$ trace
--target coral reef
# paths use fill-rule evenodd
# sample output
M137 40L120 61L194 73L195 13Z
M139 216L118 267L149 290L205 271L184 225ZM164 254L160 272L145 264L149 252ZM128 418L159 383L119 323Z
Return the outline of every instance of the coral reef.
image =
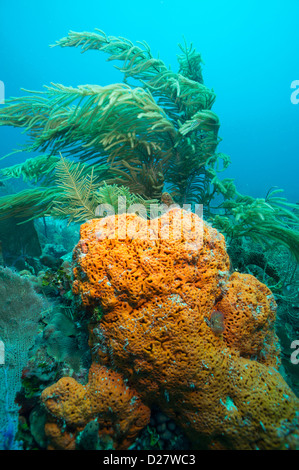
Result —
M188 448L190 439L194 448L295 448L297 444L296 421L297 400L278 372L298 391L298 368L290 361L290 345L299 333L298 279L297 264L299 257L298 206L279 196L282 190L271 188L263 199L239 194L232 178L220 179L220 173L231 164L228 156L218 152L220 121L212 109L216 96L203 82L201 57L192 46L181 45L177 71L173 71L159 58L155 58L146 42L134 44L125 38L109 36L98 30L93 32L71 32L57 43L60 47L76 47L85 52L91 49L107 53L110 60L120 61L125 84L73 86L53 85L40 92L8 100L0 112L0 126L23 127L30 140L22 151L40 151L44 153L0 170L0 264L15 267L22 276L13 284L14 298L9 297L3 281L0 311L0 339L6 339L9 366L0 370L2 406L0 441L2 447L45 448L48 438L51 448L102 449L128 447L148 421L150 408L152 429L146 427L132 446ZM204 216L214 227L204 224L197 233L195 215L180 234L180 209L149 223L145 220L153 197L166 212L172 204L203 204ZM120 216L89 221L81 227L81 239L74 253L74 293L79 295L83 309L73 296L69 254L78 240L77 223L116 212ZM50 299L52 312L37 323L32 289ZM282 356L274 329L276 306L272 293L276 295L281 317L276 327L281 340ZM143 218L125 214L131 205L144 205ZM46 417L39 400L40 391L62 377L60 381L46 390L42 397L51 417ZM19 390L17 401L21 405L17 435L17 408L14 390ZM11 367L14 351L23 356L15 365ZM224 234L229 246L230 264L223 237L215 229ZM86 377L92 355L93 361L87 386ZM15 294L19 282L27 288L21 289ZM87 342L89 321L90 356ZM46 419L46 434L40 430ZM274 263L275 248L280 252Z
M54 448L73 448L74 441L70 434L78 435L90 420L100 419L104 404L113 408L123 403L123 388L118 389L119 396L107 397L106 388L97 384L97 405L91 409L91 396L95 386L94 371L109 382L112 374L123 374L119 378L132 392L139 406L139 398L149 408L156 406L183 429L195 448L224 449L285 449L298 447L298 400L277 370L279 363L279 349L274 327L276 305L271 291L252 276L236 273L230 274L230 266L223 236L196 215L176 208L156 219L148 221L132 214L123 214L90 221L82 225L80 241L74 251L74 293L80 295L82 303L90 317L90 345L93 362L88 384L84 387L73 379L65 378L43 392L43 400L51 415L45 428ZM224 314L224 332L211 328L214 311ZM127 436L119 437L117 446L125 447L130 439L130 426L126 425ZM106 429L105 424L99 422L99 433ZM123 415L118 410L118 420Z

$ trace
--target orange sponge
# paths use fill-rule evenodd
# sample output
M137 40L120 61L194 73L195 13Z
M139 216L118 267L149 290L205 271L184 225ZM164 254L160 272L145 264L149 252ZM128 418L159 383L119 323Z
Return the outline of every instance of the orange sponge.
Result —
M91 221L82 225L80 242L74 251L74 292L79 295L87 313L91 315L90 328L90 345L94 362L104 365L106 370L120 370L126 382L147 406L157 405L180 425L193 443L194 448L261 449L294 448L298 443L298 400L278 372L279 352L274 327L276 306L271 291L253 277L229 273L230 267L224 237L194 214L189 215L188 223L184 223L185 211L174 208L153 223L130 213ZM52 408L51 401L46 404L57 418L61 415L61 408ZM218 319L223 317L223 326L214 324L215 311L219 312ZM68 398L70 413L76 403ZM84 416L87 404L81 402ZM75 400L79 393L75 384ZM99 306L103 315L98 316ZM83 425L79 421L74 427ZM51 391L46 394L51 398Z
M235 272L231 276L227 285L227 291L224 297L215 305L215 309L223 313L225 320L225 324L224 339L228 346L238 351L241 356L261 362L278 368L280 364L280 359L279 355L280 351L278 339L275 333L276 303L272 292L252 275Z

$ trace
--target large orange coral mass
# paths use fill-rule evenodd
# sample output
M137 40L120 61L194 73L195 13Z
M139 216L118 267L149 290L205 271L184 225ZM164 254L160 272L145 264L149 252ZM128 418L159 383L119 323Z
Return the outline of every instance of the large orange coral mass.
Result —
M132 214L123 214L90 221L81 226L81 240L74 251L74 292L79 295L90 317L90 344L94 363L121 373L127 385L133 388L146 406L157 405L181 426L196 448L259 449L295 448L298 442L298 400L278 372L279 350L274 328L276 304L271 291L252 276L236 273L230 274L230 266L223 236L197 216L174 208L152 223ZM215 311L223 315L224 331L214 329L211 320ZM54 409L46 399L46 404L59 424L64 408ZM61 387L65 391L66 384L62 383ZM98 316L99 306L103 314ZM44 393L51 395L48 388Z

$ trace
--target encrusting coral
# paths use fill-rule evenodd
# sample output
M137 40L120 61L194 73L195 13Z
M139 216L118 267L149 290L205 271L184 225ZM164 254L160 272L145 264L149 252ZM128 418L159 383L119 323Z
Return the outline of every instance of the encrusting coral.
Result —
M298 443L298 400L278 372L279 352L274 326L276 305L271 291L252 276L236 273L230 274L230 265L223 236L195 214L176 208L153 220L145 220L134 214L123 214L92 220L82 225L80 241L74 251L74 292L79 295L90 317L90 344L93 361L92 370L105 370L109 381L113 370L121 373L124 381L148 408L156 405L182 428L195 448L224 449L276 449L295 448ZM43 399L51 414L48 426L56 427L48 435L62 447L64 433L78 433L88 420L95 419L102 406L119 407L116 395L110 403L101 398L107 392L97 383L97 394L90 394L87 402L68 391L92 389L94 383L91 371L89 383L83 387L71 379L65 378L43 392ZM215 311L222 312L224 320L224 332L212 330L211 317ZM130 433L130 425L126 424L128 440L116 441L115 446L124 446L134 432ZM142 423L146 422L146 410L141 409ZM131 413L126 413L125 420L132 420ZM52 391L57 398L53 405ZM125 419L118 411L118 419ZM122 403L123 391L118 398Z

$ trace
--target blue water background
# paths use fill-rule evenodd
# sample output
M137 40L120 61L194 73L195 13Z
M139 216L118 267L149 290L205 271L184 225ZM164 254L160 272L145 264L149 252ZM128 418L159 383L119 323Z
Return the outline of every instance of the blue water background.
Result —
M177 70L176 55L180 52L176 45L184 38L201 53L205 64L203 71L205 84L216 92L217 98L213 109L220 117L221 126L219 134L222 140L217 150L231 155L232 165L222 176L235 178L238 191L257 197L264 197L270 187L277 186L285 190L285 197L294 202L299 201L298 176L299 162L299 105L291 104L291 82L299 79L298 40L299 0L276 1L229 1L175 0L127 1L71 0L44 2L33 0L23 1L0 0L0 80L4 81L6 98L25 94L20 88L41 91L44 84L59 83L69 86L84 84L97 84L104 85L122 81L122 74L113 67L114 62L106 62L107 55L93 50L83 54L76 48L49 48L50 44L67 35L68 31L93 31L95 27L104 30L107 35L122 36L134 41L143 40L148 42L154 56L159 54L166 64ZM0 129L0 157L21 146L27 139L20 130L5 127ZM18 154L0 162L0 167L13 164L25 159L25 155Z

